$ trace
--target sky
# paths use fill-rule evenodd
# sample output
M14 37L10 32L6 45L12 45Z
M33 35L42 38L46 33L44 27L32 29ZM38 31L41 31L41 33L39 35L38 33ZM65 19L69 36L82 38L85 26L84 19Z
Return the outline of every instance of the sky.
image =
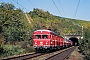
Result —
M67 18L78 19L88 21L90 21L90 0L0 0L0 3L4 2L5 3L11 3L17 8L21 8L24 12L28 12L33 11L34 8L43 9L41 10L47 11L51 14L53 14L53 15ZM79 2L79 6L78 4ZM78 5L78 9L77 7ZM76 12L78 13L75 13Z

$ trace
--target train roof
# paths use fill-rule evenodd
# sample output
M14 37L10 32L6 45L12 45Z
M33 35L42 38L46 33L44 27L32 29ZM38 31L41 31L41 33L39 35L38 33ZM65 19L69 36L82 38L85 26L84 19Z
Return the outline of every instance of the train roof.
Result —
M37 30L33 32L42 31L50 32L55 34L56 33L50 30L44 29L39 29L41 30Z
M44 31L49 32L54 34L57 35L56 33L50 30L44 29L40 29L33 32ZM60 37L65 38L63 36ZM58 36L60 36L59 34Z

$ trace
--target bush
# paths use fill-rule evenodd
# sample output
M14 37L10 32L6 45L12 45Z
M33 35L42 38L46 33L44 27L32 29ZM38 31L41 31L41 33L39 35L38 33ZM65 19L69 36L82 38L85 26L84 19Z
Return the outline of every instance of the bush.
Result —
M25 53L29 53L34 51L33 45L32 47L30 43L31 42L26 41L28 42L24 42L24 41L20 43L21 48L23 48Z
M1 56L4 52L3 46L2 48L0 45L0 54Z
M26 49L27 53L34 52L35 51L33 47L34 46L31 46L28 44Z
M90 60L90 54L88 55L86 55L85 59Z
M18 43L16 44L18 45L12 45L6 44L8 45L2 45L4 46L0 47L0 57L8 57L9 56L21 54L33 52L34 50L33 46L30 46L29 42L25 42L23 41Z
M5 52L3 52L2 56L0 56L1 57L5 57L14 55L23 53L24 49L23 49L18 45L7 45L3 46L3 48L4 50L3 51Z
M21 48L25 49L26 47L27 49L27 44L29 43L23 41L21 42L20 43Z

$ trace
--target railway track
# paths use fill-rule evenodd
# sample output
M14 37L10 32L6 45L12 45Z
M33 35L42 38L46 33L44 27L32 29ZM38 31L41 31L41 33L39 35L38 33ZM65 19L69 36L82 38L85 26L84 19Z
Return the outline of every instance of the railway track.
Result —
M55 52L49 53L38 53L28 54L17 56L10 57L1 59L0 60L63 60L67 58L68 55L69 57L69 55L76 47L77 46L73 47L75 46L68 48L60 50Z
M1 60L25 60L29 59L43 55L45 53L35 53L31 54L27 54L16 56L9 57L0 59Z
M66 50L54 55L47 58L44 60L63 60L67 59L67 57L71 54L72 50L73 52L76 47L77 46L75 46L71 48Z
M72 51L75 51L73 50L77 47L72 46L74 47L72 47L64 49L54 52L45 54L38 57L35 57L31 59L27 59L30 60L63 60L67 58Z

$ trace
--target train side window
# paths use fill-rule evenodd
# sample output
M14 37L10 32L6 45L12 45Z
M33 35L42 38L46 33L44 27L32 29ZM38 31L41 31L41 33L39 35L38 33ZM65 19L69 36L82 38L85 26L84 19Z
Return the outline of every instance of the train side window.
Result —
M41 35L36 35L36 39L41 39Z
M48 37L48 35L42 35L42 39L47 39Z

